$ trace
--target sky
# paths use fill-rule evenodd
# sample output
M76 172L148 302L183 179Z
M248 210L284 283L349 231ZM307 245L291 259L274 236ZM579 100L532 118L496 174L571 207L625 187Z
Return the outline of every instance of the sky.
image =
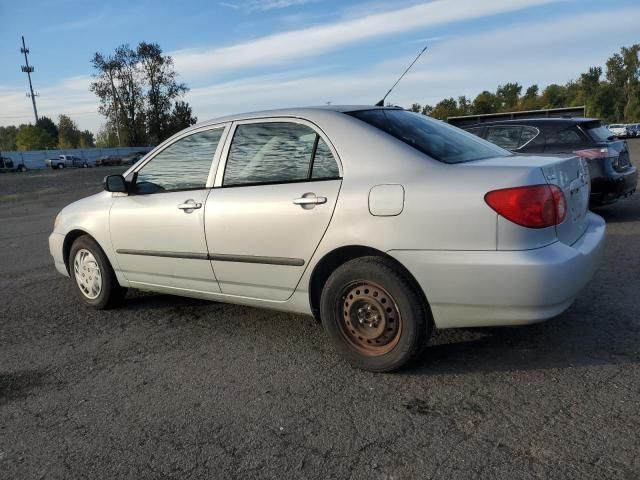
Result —
M199 121L246 111L324 104L375 104L425 44L429 50L387 99L393 104L408 106L415 102L433 104L446 97L474 96L483 90L494 90L500 83L517 82L524 86L567 82L594 65L601 65L621 47L640 42L640 2L636 0L422 0L343 0L185 0L172 2L124 0L0 0L0 125L34 122L26 74L22 73L21 38L24 34L35 71L32 75L39 113L56 119L59 114L68 114L81 128L97 132L104 119L97 113L98 99L88 90L93 71L89 60L96 51L107 54L123 43L156 42L173 58L180 80L191 88L186 97Z

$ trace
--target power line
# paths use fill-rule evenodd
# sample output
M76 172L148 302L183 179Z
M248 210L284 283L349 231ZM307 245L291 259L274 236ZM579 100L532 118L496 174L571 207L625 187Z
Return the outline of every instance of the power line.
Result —
M25 65L21 66L22 72L27 73L29 83L30 93L27 93L27 97L30 97L32 101L35 119L36 123L38 122L38 116L35 97L40 95L38 93L34 93L31 78L31 74L34 70L34 67L29 65L28 57L29 51L25 44L24 36L22 36L22 47L20 51L24 54L25 61Z

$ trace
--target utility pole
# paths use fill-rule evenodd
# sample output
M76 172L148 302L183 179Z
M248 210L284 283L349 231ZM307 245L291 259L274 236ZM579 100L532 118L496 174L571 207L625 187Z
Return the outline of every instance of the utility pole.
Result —
M38 121L38 116L35 97L40 95L38 93L34 93L30 74L34 71L34 67L29 65L28 58L29 50L25 44L24 36L22 36L22 46L21 51L24 55L26 65L21 66L21 71L27 73L29 83L30 93L27 93L27 96L31 98L33 106L34 113L36 124Z

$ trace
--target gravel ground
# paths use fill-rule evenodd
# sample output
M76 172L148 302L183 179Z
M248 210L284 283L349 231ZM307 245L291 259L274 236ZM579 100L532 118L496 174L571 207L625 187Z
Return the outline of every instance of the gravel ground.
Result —
M547 323L528 327L438 332L420 363L397 374L374 374L353 370L336 355L319 326L310 318L255 309L152 294L130 293L123 308L102 313L85 308L73 295L71 282L55 273L46 242L56 213L66 204L99 189L102 176L116 168L87 169L0 175L0 441L0 479L64 478L351 478L374 479L434 478L640 478L640 448L640 194L598 212L608 220L607 256L596 276L566 313ZM640 140L631 142L635 164L640 166Z

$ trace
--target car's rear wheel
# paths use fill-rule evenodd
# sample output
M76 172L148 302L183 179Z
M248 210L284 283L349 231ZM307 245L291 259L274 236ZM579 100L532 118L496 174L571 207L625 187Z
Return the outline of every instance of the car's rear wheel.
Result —
M18 167L18 171L23 173L27 171L27 169L25 165L21 165Z
M69 258L69 270L80 298L87 304L97 309L106 309L119 305L126 294L126 288L121 287L107 258L97 242L87 235L82 235L75 240L71 248Z
M431 316L422 296L394 263L382 257L362 257L350 261L337 268L327 280L321 295L321 317L324 328L340 353L355 367L370 371L383 372L396 370L414 359L425 347L432 330Z
M58 164L57 168L60 169L66 168L65 167L65 165L63 164Z

